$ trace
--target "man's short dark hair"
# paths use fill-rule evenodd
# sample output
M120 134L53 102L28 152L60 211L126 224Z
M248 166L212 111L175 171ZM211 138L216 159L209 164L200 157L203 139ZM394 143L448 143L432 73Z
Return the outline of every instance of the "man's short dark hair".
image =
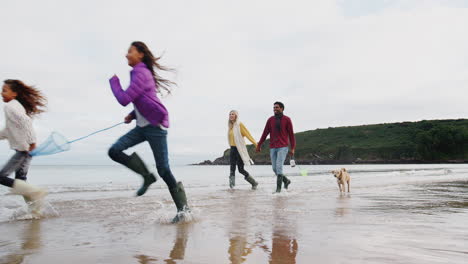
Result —
M277 105L284 110L284 104L281 102L278 101L273 104L276 105Z

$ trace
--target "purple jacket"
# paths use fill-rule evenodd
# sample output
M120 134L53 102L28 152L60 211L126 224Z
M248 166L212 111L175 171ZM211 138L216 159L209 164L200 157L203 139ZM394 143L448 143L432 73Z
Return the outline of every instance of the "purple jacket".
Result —
M126 106L132 101L136 108L151 124L156 126L161 125L167 128L169 127L168 111L156 95L157 86L151 73L144 63L141 62L134 66L130 74L131 76L131 82L129 87L124 91L121 86L118 77L115 76L110 79L110 85L113 93L117 100L121 105ZM135 117L134 111L130 114Z

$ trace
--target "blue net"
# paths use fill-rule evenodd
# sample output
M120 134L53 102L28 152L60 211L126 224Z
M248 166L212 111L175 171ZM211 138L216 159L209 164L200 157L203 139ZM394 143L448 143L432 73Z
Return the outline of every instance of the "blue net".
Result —
M50 155L70 150L71 147L69 141L62 135L56 132L53 132L40 146L33 150L30 154L31 156L35 156Z
M123 122L107 128L99 130L88 135L71 141L69 141L62 135L60 133L54 132L38 147L29 153L32 156L41 156L50 155L70 150L71 148L71 143L85 139L93 135L110 129L123 124Z

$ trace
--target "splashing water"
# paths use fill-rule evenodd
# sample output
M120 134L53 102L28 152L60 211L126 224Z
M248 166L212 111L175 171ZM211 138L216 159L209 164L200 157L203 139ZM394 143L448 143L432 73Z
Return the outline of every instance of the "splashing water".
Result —
M13 209L13 211L9 218L9 221L26 220L41 219L48 218L52 218L60 216L59 212L48 202L44 200L40 201L30 202L23 205L18 208Z

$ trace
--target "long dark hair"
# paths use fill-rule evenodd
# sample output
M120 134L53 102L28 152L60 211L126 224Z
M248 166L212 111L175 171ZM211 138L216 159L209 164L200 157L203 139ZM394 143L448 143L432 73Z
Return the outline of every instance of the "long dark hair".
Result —
M164 66L160 65L158 62L162 56L159 57L155 57L144 42L138 41L134 41L131 45L135 47L139 52L144 54L142 61L147 67L151 72L154 78L156 84L158 88L158 92L162 92L159 90L162 89L170 94L172 86L176 85L176 83L162 77L158 73L155 69L165 71L174 71L174 69Z
M10 89L17 94L16 100L20 102L25 109L28 116L32 116L45 112L45 108L47 101L46 97L37 89L35 87L26 85L21 80L8 79L3 82L10 87Z

